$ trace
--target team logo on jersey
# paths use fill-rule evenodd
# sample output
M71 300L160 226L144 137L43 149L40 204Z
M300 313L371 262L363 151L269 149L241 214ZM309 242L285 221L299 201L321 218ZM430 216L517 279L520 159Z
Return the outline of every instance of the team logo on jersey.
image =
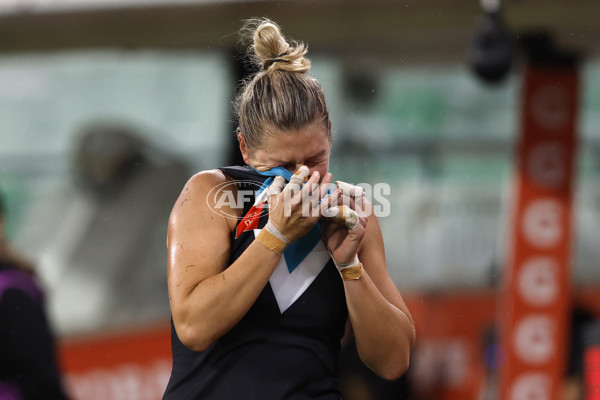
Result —
M253 206L237 225L235 238L237 239L243 232L251 230L258 228L260 217L265 214L265 208L269 208L267 202L262 202L264 203L257 204Z
M262 184L251 180L235 180L222 183L212 188L208 193L206 199L208 207L216 214L227 218L240 219L245 219L247 216L250 221L263 215L268 214L269 210L267 206L258 206L267 198L256 201L253 199L261 197L255 194L261 190ZM254 202L254 206L252 210L252 216L248 212L245 216L240 217L241 212L250 202Z

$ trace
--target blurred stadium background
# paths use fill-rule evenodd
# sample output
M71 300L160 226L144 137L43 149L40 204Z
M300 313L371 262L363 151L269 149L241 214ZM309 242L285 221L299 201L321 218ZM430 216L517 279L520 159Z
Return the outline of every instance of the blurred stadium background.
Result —
M319 1L149 0L1 0L0 11L0 189L8 201L8 235L33 261L48 293L48 310L57 336L65 382L74 399L159 399L170 371L169 312L166 285L166 223L172 205L185 181L196 171L226 165L237 161L230 104L238 81L248 73L237 50L238 31L246 17L267 16L282 25L285 34L309 43L312 72L324 86L333 122L334 144L331 167L335 177L354 183L390 183L390 216L381 218L390 273L412 309L418 326L418 342L409 374L402 381L411 394L378 394L356 390L346 398L477 399L499 399L494 384L498 373L497 328L498 291L508 262L515 175L521 122L526 61L524 40L533 32L547 32L558 47L580 54L576 133L578 142L574 178L569 305L597 319L600 314L600 65L600 4L594 0L509 0L502 2L502 14L513 49L513 65L505 78L491 85L476 76L469 62L483 12L478 1L323 0ZM568 357L573 359L575 336L564 344Z

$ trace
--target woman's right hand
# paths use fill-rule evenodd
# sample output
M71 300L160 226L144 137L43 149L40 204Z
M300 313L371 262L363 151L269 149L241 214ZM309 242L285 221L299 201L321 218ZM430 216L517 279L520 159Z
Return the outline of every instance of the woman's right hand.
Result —
M319 185L319 171L314 171L311 176L308 167L302 165L294 174L286 186L283 177L277 176L267 190L269 210L269 221L292 243L309 232L319 219L320 215L319 204L322 198L326 195L333 176L328 172Z

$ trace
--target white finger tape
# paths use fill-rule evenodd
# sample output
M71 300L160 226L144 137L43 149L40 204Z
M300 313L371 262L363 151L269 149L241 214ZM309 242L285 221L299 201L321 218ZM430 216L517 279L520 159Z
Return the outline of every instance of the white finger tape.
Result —
M361 200L364 195L364 188L357 186L341 181L335 181L336 188L341 190L343 194L352 198L356 200Z
M345 205L341 205L327 209L322 212L322 215L327 218L332 218L336 219L345 224L346 227L350 230L354 230L358 225L359 221L358 214L352 209Z
M272 183L267 190L267 195L270 196L279 194L282 190L285 185L285 179L281 176L276 176L273 181Z

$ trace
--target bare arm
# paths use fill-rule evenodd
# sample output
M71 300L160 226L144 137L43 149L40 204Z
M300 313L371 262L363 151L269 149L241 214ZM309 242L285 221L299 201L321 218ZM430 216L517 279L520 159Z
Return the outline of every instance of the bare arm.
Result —
M168 241L168 285L173 322L178 335L183 344L193 350L202 351L227 332L245 315L261 292L278 264L280 257L257 241L253 242L233 264L228 265L230 257L230 232L234 229L237 218L229 219L213 212L209 206L207 195L213 187L227 180L220 171L206 171L196 175L187 183L173 209L169 222ZM303 235L314 226L318 218L301 218L299 210L294 210L289 218L273 212L270 216L284 235L292 241ZM315 182L318 177L311 177ZM236 213L231 209L230 214Z
M366 272L360 280L346 281L344 285L346 293L350 318L355 337L357 349L362 359L367 365L381 376L387 379L397 379L408 370L410 353L415 341L415 329L413 320L399 292L387 273L382 235L376 216L371 213L367 226L364 238L360 246L358 254Z
M230 245L230 221L210 209L207 202L207 193L215 186L225 181L223 174L216 171L208 171L196 175L187 183L174 207L169 221L168 238L168 283L170 302L174 325L181 342L193 350L204 350L213 342L229 330L243 317L260 293L279 261L279 256L257 243L252 243L236 262L228 268Z
M344 281L344 285L349 313L349 318L354 334L358 353L365 364L383 378L393 380L398 378L408 370L410 352L415 342L415 328L411 315L395 285L391 280L386 269L383 240L377 218L372 212L370 204L366 204L368 217L361 217L361 223L355 232L348 232L341 245L333 253L335 259L342 262L352 259L356 251L366 273L359 279ZM337 244L342 243L338 238Z

